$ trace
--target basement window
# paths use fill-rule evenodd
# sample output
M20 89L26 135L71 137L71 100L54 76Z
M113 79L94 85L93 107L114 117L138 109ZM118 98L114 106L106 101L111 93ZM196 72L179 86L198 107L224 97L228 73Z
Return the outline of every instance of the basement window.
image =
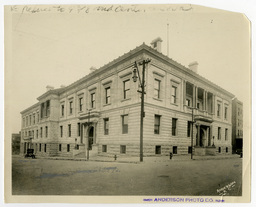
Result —
M161 146L155 146L155 154L161 154Z

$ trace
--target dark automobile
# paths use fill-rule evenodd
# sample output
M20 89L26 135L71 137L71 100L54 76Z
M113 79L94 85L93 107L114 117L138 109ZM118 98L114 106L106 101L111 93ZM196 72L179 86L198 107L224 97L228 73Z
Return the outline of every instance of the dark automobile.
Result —
M241 149L237 149L236 152L236 154L239 154L242 159L243 156L243 150Z
M25 158L32 157L32 159L35 159L35 155L32 153L34 153L34 149L27 149L27 154L26 152Z

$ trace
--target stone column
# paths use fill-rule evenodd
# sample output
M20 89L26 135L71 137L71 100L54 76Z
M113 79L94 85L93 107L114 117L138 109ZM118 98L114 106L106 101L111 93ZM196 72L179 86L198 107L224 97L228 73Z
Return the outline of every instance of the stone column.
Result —
M209 127L207 127L206 132L206 138L205 143L206 141L205 146L209 146Z
M205 102L206 104L205 98L206 100L205 89L203 92L203 105L202 110L205 111Z
M197 98L198 94L197 96L198 92L198 88L194 85L193 86L193 107L196 108L197 108Z
M208 93L209 92L205 91L205 111L208 112Z
M183 84L183 105L182 106L186 105L186 82L184 79Z
M212 145L212 141L211 141L213 137L212 130L212 126L211 124L209 131L210 129L210 135L209 139L208 146L211 146Z
M213 100L212 111L213 109L212 113L215 114L215 95L213 95Z
M97 123L95 122L94 121L93 126L94 127L93 130L94 130L93 133L93 144L96 144L96 131Z
M197 135L196 146L199 146L200 140L199 142L200 138L200 124L198 124L197 127Z

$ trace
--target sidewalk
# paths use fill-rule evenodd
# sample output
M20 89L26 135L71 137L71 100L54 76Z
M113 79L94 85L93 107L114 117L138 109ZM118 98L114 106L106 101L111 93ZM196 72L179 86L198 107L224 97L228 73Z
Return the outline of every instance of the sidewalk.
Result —
M116 161L113 155L113 157L99 156L95 156L97 157L90 157L89 162L107 162L128 163L141 163L140 160L139 156L137 157L120 156L119 158L117 155ZM171 160L169 156L160 156L154 157L156 156L148 157L144 157L143 159L143 163L151 163L158 162L156 163L165 162L188 161L191 160L191 156L190 154L188 155L174 155ZM193 156L193 160L212 160L231 159L236 159L240 158L240 155L234 154L230 154L232 155L225 155L205 156ZM83 161L87 161L87 159L85 158L62 157L61 157L35 157L38 159L60 160L66 160ZM16 157L20 157L22 156L18 156Z

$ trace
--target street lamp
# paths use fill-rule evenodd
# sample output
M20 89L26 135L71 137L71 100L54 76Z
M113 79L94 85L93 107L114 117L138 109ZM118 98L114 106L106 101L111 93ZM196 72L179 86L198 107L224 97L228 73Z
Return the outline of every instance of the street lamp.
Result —
M145 59L147 60L141 60L143 61L139 62L139 65L142 65L142 80L141 80L138 66L136 61L135 61L133 69L133 78L132 76L134 83L135 81L136 83L139 76L139 82L141 89L141 91L137 91L141 93L141 107L140 124L140 162L143 162L143 119L145 115L144 112L144 103L145 85L145 70L146 64L147 64L152 60L148 59ZM138 76L137 75L138 72Z

